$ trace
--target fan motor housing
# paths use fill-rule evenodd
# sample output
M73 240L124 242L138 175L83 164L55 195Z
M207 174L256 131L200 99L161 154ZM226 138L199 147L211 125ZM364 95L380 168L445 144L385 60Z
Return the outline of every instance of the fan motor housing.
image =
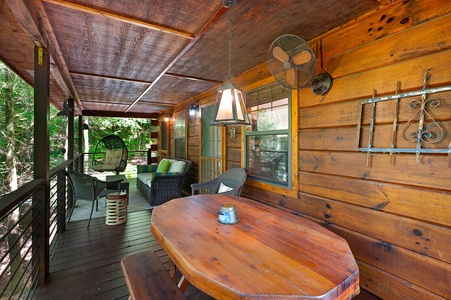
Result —
M319 95L326 95L330 90L331 89L333 80L330 74L326 72L323 72L318 75L315 78L312 83L311 87L314 94Z

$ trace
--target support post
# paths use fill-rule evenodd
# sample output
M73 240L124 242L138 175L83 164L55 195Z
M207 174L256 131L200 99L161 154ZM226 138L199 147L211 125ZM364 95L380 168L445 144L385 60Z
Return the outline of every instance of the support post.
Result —
M50 151L49 132L49 116L50 106L49 102L50 88L50 62L48 50L40 45L36 45L34 51L35 55L34 70L34 169L34 179L45 179L44 187L35 193L33 197L33 239L37 241L33 245L34 250L37 251L37 264L40 270L38 276L37 281L39 285L44 285L49 273L49 228L50 198L49 155Z
M68 103L70 110L70 112L68 116L68 121L67 126L68 126L67 130L68 138L67 136L68 142L68 150L67 154L68 160L73 160L74 156L74 99L72 98L68 98ZM74 167L73 163L71 168L73 171Z
M84 167L84 163L83 144L83 137L84 139L83 132L83 120L82 116L78 116L78 154L82 154L79 157L78 161L78 165L76 169L78 171L84 172L83 171Z

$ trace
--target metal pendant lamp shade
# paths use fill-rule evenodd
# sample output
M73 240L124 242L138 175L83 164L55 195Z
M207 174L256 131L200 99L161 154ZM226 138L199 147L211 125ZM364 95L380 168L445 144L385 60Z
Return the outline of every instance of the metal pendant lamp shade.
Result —
M213 116L213 122L209 125L235 125L239 124L244 125L250 125L249 118L246 109L242 92L232 84L231 65L231 55L232 49L231 45L232 37L231 11L231 7L236 4L236 1L227 0L223 0L223 4L229 8L228 15L229 34L228 45L229 43L228 71L227 82L222 86L217 89L217 95L214 107Z
M230 80L222 86L218 88L217 98L216 99L214 109L214 117L213 121L211 125L220 125L243 124L250 124L249 120L244 103L243 95L241 91L234 86Z

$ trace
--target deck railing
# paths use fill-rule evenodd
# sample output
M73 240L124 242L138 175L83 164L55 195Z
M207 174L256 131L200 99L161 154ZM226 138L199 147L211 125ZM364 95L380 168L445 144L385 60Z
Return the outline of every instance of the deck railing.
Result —
M67 192L69 186L65 175L67 168L87 173L91 162L89 153L77 155L73 160L65 161L49 171L50 180L49 195L45 195L46 186L45 179L35 179L22 186L18 189L0 198L0 299L31 299L37 286L44 284L49 271L49 261L59 234L66 230L67 210L71 208L73 203L72 194ZM130 151L128 166L125 172L127 177L132 177L136 172L136 164L147 164L148 151Z
M80 158L64 162L49 171L50 184L48 197L43 194L45 187L45 179L32 180L15 191L5 195L0 200L0 223L3 230L0 239L0 299L30 299L37 285L45 279L48 269L50 249L54 247L58 234L65 230L66 206L66 180L65 176L66 168L73 163L75 167L79 165ZM48 205L44 205L45 199L48 199Z

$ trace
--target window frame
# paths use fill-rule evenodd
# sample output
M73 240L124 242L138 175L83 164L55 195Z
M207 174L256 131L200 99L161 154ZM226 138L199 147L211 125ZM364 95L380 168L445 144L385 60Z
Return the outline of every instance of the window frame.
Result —
M172 152L174 157L186 159L187 157L187 129L188 131L186 112L182 111L183 112L177 113L174 115L173 128L173 152ZM181 121L184 122L184 126L183 135L177 136L176 125L177 121ZM177 156L178 154L176 150L177 148L177 141L183 141L184 143L183 157L179 156Z
M159 133L160 141L160 149L159 149L162 153L167 154L169 146L169 122L167 122L163 120L161 120L160 123L160 135Z
M214 109L214 103L208 103L200 106L201 119L199 125L200 125L199 136L199 167L198 174L199 182L207 182L216 178L225 171L224 166L226 165L225 161L226 151L224 151L225 147L225 140L226 140L224 128L217 126L210 126L212 116ZM205 129L209 132L214 131L215 138L213 144L217 151L215 156L207 156L212 153L204 153L205 139ZM208 146L213 146L210 142Z
M244 166L248 172L248 178L252 179L258 182L263 182L268 184L285 188L291 189L292 185L293 162L292 159L292 121L292 92L288 89L286 92L286 97L288 101L287 105L288 111L288 129L282 129L258 131L252 131L252 125L248 125L244 127L243 146L244 152L243 154ZM286 183L281 183L281 182L249 173L249 156L248 158L249 148L248 137L252 136L252 137L268 135L284 135L287 134L287 167L286 165L287 173L287 179ZM247 91L245 94L247 112L251 114L251 107L247 106L248 101L247 100L248 95L259 90L271 88L279 83L272 83ZM271 103L285 98L277 98L265 103Z

